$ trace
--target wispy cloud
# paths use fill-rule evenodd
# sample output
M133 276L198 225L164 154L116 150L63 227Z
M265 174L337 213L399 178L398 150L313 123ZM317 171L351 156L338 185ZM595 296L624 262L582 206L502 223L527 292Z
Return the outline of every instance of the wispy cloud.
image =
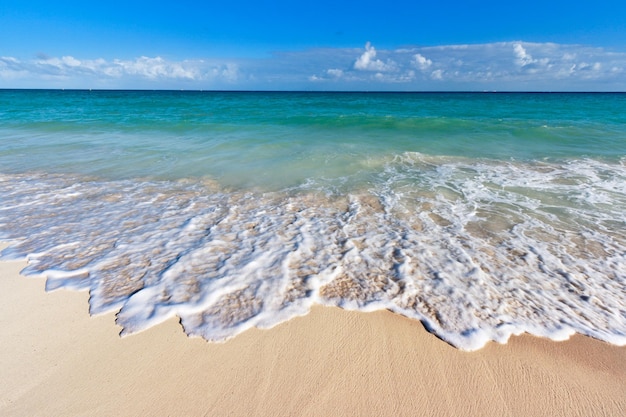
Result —
M23 60L13 57L0 57L0 87L134 88L297 89L339 90L619 90L626 90L626 52L606 50L598 47L515 41L472 45L450 45L393 49L377 49L368 41L363 48L323 48L274 53L271 57L262 59L194 59L175 61L160 57L140 57L129 60L84 59L72 56L52 57L43 55L30 60Z
M626 90L626 53L606 51L602 48L577 45L562 45L551 43L503 42L487 44L417 47L383 51L377 51L368 42L352 69L347 61L341 77L346 85L367 82L376 82L380 84L405 84L408 89L459 89L478 90L482 89L537 90L616 90ZM372 67L379 67L377 76L360 73L356 64L366 62ZM337 77L325 77L323 72L316 75L315 81L338 82ZM375 56L373 50L385 56L387 61L372 61ZM394 63L389 66L385 62Z
M191 85L203 83L235 84L239 78L239 69L237 63L199 60L169 61L161 57L141 57L131 60L78 59L72 56L52 57L43 55L34 60L24 61L11 57L0 57L0 81L4 80L3 87L11 87L11 83L39 83L54 87L60 86L81 88L94 86L111 87L116 88L121 86L130 87L137 85L144 87L150 85L154 86L184 83Z

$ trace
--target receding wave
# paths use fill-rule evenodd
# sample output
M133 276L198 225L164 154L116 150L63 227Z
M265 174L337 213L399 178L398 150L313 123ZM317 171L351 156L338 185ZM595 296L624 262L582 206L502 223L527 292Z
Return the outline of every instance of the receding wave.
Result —
M139 331L178 315L186 333L217 341L228 339L251 327L268 327L305 313L316 303L366 311L385 309L422 321L429 330L459 349L476 350L491 340L505 342L510 335L524 332L559 340L577 332L620 345L626 344L626 163L589 159L543 162L507 162L403 153L369 173L357 185L339 186L341 180L310 179L297 186L277 191L231 189L209 179L170 181L143 180L106 180L69 175L19 174L0 175L0 237L12 243L3 253L4 258L29 257L25 275L45 275L47 290L63 287L90 291L90 313L117 312L123 335Z

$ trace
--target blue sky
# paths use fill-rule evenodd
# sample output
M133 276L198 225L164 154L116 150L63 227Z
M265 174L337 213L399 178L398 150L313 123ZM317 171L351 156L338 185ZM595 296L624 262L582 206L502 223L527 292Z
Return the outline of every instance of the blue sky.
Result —
M0 88L108 88L373 90L626 90L626 1L527 1L519 3L502 1L376 2L372 1L346 2L321 0L316 2L262 1L203 2L184 0L175 2L112 0L106 2L17 0L0 0Z

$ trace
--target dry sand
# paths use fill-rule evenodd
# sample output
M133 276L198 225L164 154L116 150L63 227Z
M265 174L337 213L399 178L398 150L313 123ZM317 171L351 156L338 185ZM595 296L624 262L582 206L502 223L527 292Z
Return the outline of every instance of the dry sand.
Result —
M476 353L460 352L425 331L420 323L386 312L358 313L332 308L317 307L306 317L297 318L269 330L251 330L221 345L186 337L175 319L136 335L120 339L113 314L89 318L86 293L63 291L44 293L44 279L17 276L24 262L1 262L0 273L0 416L300 416L626 416L626 349L580 336L561 343L525 336L512 339L507 345L491 344Z

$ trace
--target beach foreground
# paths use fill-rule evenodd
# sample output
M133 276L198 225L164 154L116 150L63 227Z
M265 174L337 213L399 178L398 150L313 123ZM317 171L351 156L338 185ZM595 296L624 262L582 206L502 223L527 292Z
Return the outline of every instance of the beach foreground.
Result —
M253 329L225 343L210 344L200 339L188 339L175 319L138 334L120 339L112 314L88 317L87 294L67 291L44 293L44 279L19 277L25 262L0 262L0 414L8 416L265 415L341 415L446 416L451 415L534 416L626 416L626 349L578 335L566 342L554 342L529 336L513 337L506 346L492 343L472 354L455 349L424 330L420 323L387 312L361 313L316 306L309 315L291 320L269 330Z

